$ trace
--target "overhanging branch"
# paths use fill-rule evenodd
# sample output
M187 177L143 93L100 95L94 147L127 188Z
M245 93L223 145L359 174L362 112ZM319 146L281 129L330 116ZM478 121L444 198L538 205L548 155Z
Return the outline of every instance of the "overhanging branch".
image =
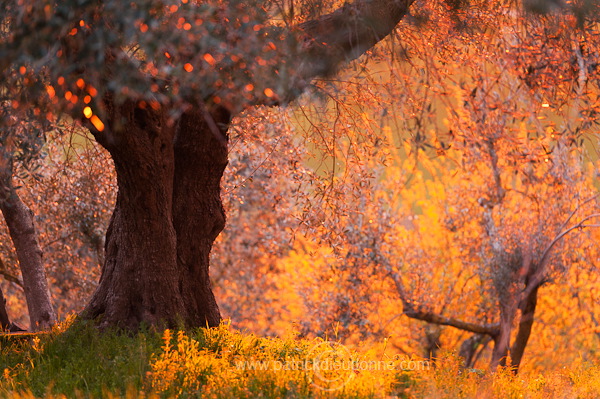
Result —
M404 308L404 314L411 318L435 324L449 326L473 333L488 335L495 338L499 332L499 323L487 324L479 324L467 322L460 320L443 316L415 306L413 302L409 300L399 275L390 270L390 276L396 287L396 289L403 304Z
M585 224L590 220L600 218L600 213L593 214L590 214L574 225L566 229L563 228L549 244L544 251L541 257L537 270L528 280L526 287L521 294L523 299L529 297L532 291L537 289L546 281L547 273L547 268L546 266L550 258L551 252L555 245L563 239L567 235L575 230L579 229L596 227L600 227L600 224ZM572 218L573 214L572 214L567 218L567 222ZM562 225L565 226L566 222ZM592 197L593 199L597 197Z
M488 335L494 337L499 333L499 323L489 324L479 324L467 322L460 320L439 315L432 312L411 308L405 309L404 314L411 318L435 324L449 326L473 333Z
M289 83L288 89L283 102L288 102L299 96L313 78L331 76L344 64L357 58L391 33L405 15L414 0L357 0L352 3L347 4L331 13L299 25L294 29L299 41L298 47L287 62L293 77Z

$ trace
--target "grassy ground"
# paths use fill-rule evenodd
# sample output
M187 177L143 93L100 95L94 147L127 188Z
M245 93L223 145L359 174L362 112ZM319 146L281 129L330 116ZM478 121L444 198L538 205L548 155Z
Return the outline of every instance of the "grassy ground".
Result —
M227 326L208 330L152 332L146 331L133 335L110 332L98 333L92 326L81 324L32 339L0 338L0 397L12 398L47 397L127 397L131 398L162 397L269 398L542 398L600 398L600 365L581 365L544 375L513 375L509 369L487 374L476 370L462 370L459 366L459 359L449 353L433 364L423 360L385 356L381 348L360 353L351 351L335 342L316 340L261 338L235 331Z

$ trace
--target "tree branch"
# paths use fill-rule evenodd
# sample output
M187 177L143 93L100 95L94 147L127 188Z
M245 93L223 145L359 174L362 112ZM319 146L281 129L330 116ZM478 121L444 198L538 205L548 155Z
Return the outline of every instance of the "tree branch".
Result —
M558 231L560 232L564 230L573 217L581 208L581 207L599 197L600 193L597 194L587 199L581 203L577 205L577 206L570 214L560 227Z
M427 311L420 309L415 309L405 304L405 309L404 314L411 318L435 324L449 326L473 333L488 335L494 337L499 334L499 323L487 324L479 324L467 322L460 320L443 316Z
M522 293L522 298L528 298L532 291L538 288L542 285L546 277L546 264L552 249L559 241L574 230L592 227L600 227L600 224L584 224L589 220L595 218L600 218L600 213L592 214L585 217L579 222L567 229L559 233L550 243L546 248L543 253L536 272L531 277L527 283L526 287ZM573 215L571 214L567 220L571 219Z
M399 275L396 273L390 271L390 275L396 287L396 289L403 304L404 308L404 314L411 318L439 325L444 325L454 327L466 331L479 334L484 334L493 337L497 336L499 332L499 323L481 325L439 315L432 312L417 308L413 304L408 298Z
M392 32L399 22L406 14L410 6L414 0L357 0L352 3L347 4L331 13L299 25L295 29L297 33L299 45L288 61L293 77L289 83L284 102L290 102L303 92L313 78L332 76L342 65L359 57Z

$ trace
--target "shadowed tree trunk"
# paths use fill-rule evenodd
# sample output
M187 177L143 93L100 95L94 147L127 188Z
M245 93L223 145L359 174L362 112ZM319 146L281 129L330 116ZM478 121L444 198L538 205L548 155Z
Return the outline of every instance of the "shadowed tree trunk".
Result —
M537 294L540 287L535 287L523 301L520 307L521 311L521 315L517 334L513 343L511 350L511 355L512 365L515 369L515 373L518 372L531 332L534 323L534 319L537 302Z
M220 196L220 181L227 162L227 132L233 111L238 111L251 105L240 92L240 104L233 104L234 110L197 104L180 116L175 123L168 124L167 115L171 115L168 104L150 109L133 102L118 105L108 96L104 100L106 127L103 131L92 130L98 142L109 151L114 161L118 184L116 207L106 237L106 256L99 285L92 299L82 314L84 318L97 319L101 327L114 325L133 330L143 323L159 326L185 325L192 326L217 326L221 318L211 287L209 276L209 254L215 239L224 227L225 219ZM356 58L389 34L407 11L412 0L359 0L332 13L301 25L289 34L298 34L300 44L297 49L289 49L294 58L283 60L287 69L295 71L294 77L286 82L273 81L270 87L288 86L279 96L282 102L289 102L300 94L314 77L333 74L341 64ZM266 79L280 79L277 75Z
M474 368L477 361L482 351L492 339L489 335L481 334L475 334L462 342L458 355L464 359L463 367L467 368Z
M118 193L116 207L107 232L106 259L98 289L84 312L84 318L101 318L101 325L116 325L123 328L134 329L141 323L170 326L181 324L197 326L217 326L221 318L212 290L208 272L210 250L215 239L224 227L225 217L220 198L220 180L227 163L227 141L226 130L230 121L229 112L219 107L211 113L199 109L184 114L174 126L169 126L166 119L168 109L154 110L141 108L138 104L128 103L115 109L109 120L127 122L108 125L105 132L96 132L96 138L110 153L114 161L118 179Z
M175 180L173 214L173 220L178 240L177 245L177 261L180 272L180 285L189 319L194 325L205 326L215 326L219 324L221 317L211 286L209 275L209 255L214 241L225 225L225 216L220 197L220 182L227 163L227 137L226 133L230 120L230 113L222 108L218 108L210 114L199 111L186 113L181 119L175 145Z
M510 337L512 329L512 323L514 319L514 313L506 309L502 308L500 312L500 326L498 335L494 336L494 346L490 363L490 369L495 369L499 366L507 366L507 358L510 348Z
M0 329L1 331L5 331L9 329L10 325L10 321L6 308L6 301L3 295L1 288L0 289Z
M118 191L115 209L108 228L105 247L106 255L99 285L84 313L84 317L100 318L101 325L114 325L124 328L134 329L142 322L157 326L162 321L176 323L178 317L183 319L185 308L179 289L176 248L177 242L172 220L174 165L173 141L176 128L168 126L164 112L141 108L136 104L130 102L118 107L110 104L106 131L96 133L96 140L109 151L114 162L117 177Z

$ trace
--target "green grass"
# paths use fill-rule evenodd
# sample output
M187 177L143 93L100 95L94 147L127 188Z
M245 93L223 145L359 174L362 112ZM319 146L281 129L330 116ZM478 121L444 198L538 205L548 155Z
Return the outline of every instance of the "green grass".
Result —
M262 338L236 331L225 324L218 328L158 333L150 330L140 332L134 335L109 331L99 332L90 324L78 323L63 332L58 331L31 339L0 338L0 398L60 397L75 398L127 397L132 398L168 397L255 398L546 398L550 397L573 398L600 398L600 369L597 365L583 364L545 375L515 376L508 369L489 374L460 368L460 358L447 353L433 365L414 359L388 357L379 349L355 352L335 343L293 338ZM320 358L322 367L314 369ZM341 368L329 367L338 364Z
M109 331L101 334L92 326L81 323L64 332L39 337L39 342L22 341L9 345L3 344L0 360L0 370L7 370L10 378L5 378L0 385L0 395L8 396L11 391L29 391L36 396L42 396L50 392L63 394L69 397L73 397L79 394L89 397L101 397L104 391L124 393L126 389L142 389L151 354L160 350L160 337L155 334L144 332L134 336Z

